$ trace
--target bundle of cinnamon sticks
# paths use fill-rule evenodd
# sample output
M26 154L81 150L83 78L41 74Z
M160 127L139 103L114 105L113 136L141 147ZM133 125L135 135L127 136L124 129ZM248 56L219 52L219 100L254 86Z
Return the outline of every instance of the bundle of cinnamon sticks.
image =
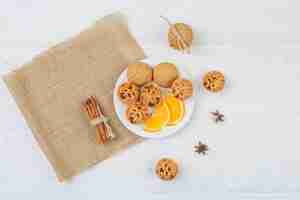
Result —
M95 96L90 96L87 100L83 102L82 107L83 105L83 110L86 112L91 125L96 127L96 133L97 143L102 144L104 144L111 140L115 138L115 136L112 131L110 126L108 123L108 119L104 116L103 111L103 110L100 105Z

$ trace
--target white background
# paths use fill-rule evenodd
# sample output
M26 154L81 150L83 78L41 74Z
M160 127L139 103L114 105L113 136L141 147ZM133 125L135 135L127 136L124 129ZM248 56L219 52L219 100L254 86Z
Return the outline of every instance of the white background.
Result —
M300 12L300 4L298 0L257 0L247 1L229 0L225 1L209 0L186 1L178 0L145 1L137 0L71 0L2 0L0 7L0 73L3 75L49 47L74 35L104 15L120 10L128 15L130 28L149 57L158 56L177 61L178 65L185 66L193 75L194 80L199 82L198 88L199 96L193 119L189 126L175 136L164 140L148 140L127 150L87 171L67 184L58 184L50 166L41 152L30 131L2 81L0 83L0 111L1 115L0 142L0 199L52 199L179 199L287 199L300 199L300 148L299 144L300 100L299 86L300 82L300 28L299 24ZM167 24L158 17L163 14L172 21L182 21L193 26L195 33L195 40L192 55L182 55L167 47L166 38ZM181 173L177 180L170 184L164 184L158 181L151 171L154 161L163 156L170 156L180 161ZM227 79L227 87L222 94L214 95L208 94L200 88L200 79L204 72L215 67L224 71ZM208 156L200 156L192 152L192 147L199 140L207 143L211 149ZM226 116L226 122L219 125L213 123L208 113L219 108Z

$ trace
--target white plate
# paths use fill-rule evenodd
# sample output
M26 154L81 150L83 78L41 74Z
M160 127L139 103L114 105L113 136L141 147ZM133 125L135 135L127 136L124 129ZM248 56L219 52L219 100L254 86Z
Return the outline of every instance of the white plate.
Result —
M169 136L175 133L179 130L183 128L190 120L194 109L195 101L195 86L194 89L193 96L184 102L185 104L185 114L181 122L174 126L167 126L163 128L160 132L147 132L143 130L143 124L132 124L127 120L125 115L126 109L126 105L121 102L117 94L118 88L121 84L127 81L127 69L125 69L121 74L118 79L115 85L113 97L113 100L116 112L118 117L124 126L132 132L137 135L146 138L161 138ZM187 79L191 79L191 78L188 73L179 66L177 66L179 73L180 71L180 76ZM147 60L145 62L151 65L154 65L159 63L152 63Z

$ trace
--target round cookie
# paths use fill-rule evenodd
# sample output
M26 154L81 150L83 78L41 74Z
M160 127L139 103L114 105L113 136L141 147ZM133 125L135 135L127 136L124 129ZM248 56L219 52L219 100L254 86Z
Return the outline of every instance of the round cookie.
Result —
M153 82L150 82L143 86L141 90L140 101L143 104L149 106L154 106L160 103L162 97L161 94L160 86Z
M126 117L129 121L129 122L133 124L137 123L141 123L145 121L145 120L149 118L150 114L148 107L148 106L142 104L138 102L139 103L137 103L130 105L129 106L126 111Z
M181 50L190 47L192 43L193 39L193 33L192 29L189 25L182 23L176 23L170 27L168 34L168 40L170 47L175 48L173 49ZM184 40L186 47L181 44L177 34L176 35L176 31L181 36L182 40Z
M206 73L204 77L203 78L203 86L209 91L214 92L218 92L224 89L225 79L223 73L222 73L218 71L211 71L207 73Z
M162 158L157 162L155 171L158 177L163 180L168 181L172 180L177 176L178 170L178 164L172 159L166 158Z
M171 63L161 63L157 65L156 65L153 70L153 80L158 84L163 87L170 87L172 83L179 75L179 73L175 65Z
M118 89L118 95L121 101L126 104L132 104L136 103L139 97L140 93L139 87L138 86L134 84L129 82L124 82L126 83L121 84Z
M127 74L128 81L140 86L152 80L152 68L147 64L143 62L135 62L137 63L132 63L128 65Z
M154 106L160 103L162 97L161 95L161 91L159 85L154 82L150 82L146 84L141 88L140 98L140 102L145 105L150 106Z
M192 96L193 94L193 86L192 81L185 79L177 78L172 84L171 89L174 96L179 99L184 100Z

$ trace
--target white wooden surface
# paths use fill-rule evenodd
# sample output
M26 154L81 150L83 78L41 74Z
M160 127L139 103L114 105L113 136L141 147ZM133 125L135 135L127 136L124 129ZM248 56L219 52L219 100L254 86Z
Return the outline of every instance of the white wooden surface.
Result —
M58 184L50 166L41 152L31 133L4 84L0 81L0 111L1 115L0 144L0 199L118 199L250 199L300 199L300 158L299 154L300 102L299 88L300 84L300 39L299 14L300 4L298 0L257 0L247 1L229 0L225 1L209 0L188 1L178 0L150 1L132 0L88 0L82 1L40 0L11 0L1 2L0 11L0 70L1 76L49 47L72 36L91 24L100 17L119 9L128 15L131 29L149 57L157 55L174 60L183 65L192 73L195 80L200 78L207 69L216 68L224 70L229 82L223 94L211 95L199 88L199 96L196 110L192 121L188 127L175 136L164 140L146 141L106 161L77 177L69 184ZM191 55L182 55L168 48L166 42L165 33L168 27L158 16L163 15L174 21L182 21L192 25L196 33L195 45ZM172 184L161 184L151 172L152 163L162 156L171 156L180 161L182 169L177 181ZM192 153L192 146L199 140L205 142L212 148L208 156L204 157ZM226 122L221 125L215 125L208 116L209 112L218 108L226 114Z

